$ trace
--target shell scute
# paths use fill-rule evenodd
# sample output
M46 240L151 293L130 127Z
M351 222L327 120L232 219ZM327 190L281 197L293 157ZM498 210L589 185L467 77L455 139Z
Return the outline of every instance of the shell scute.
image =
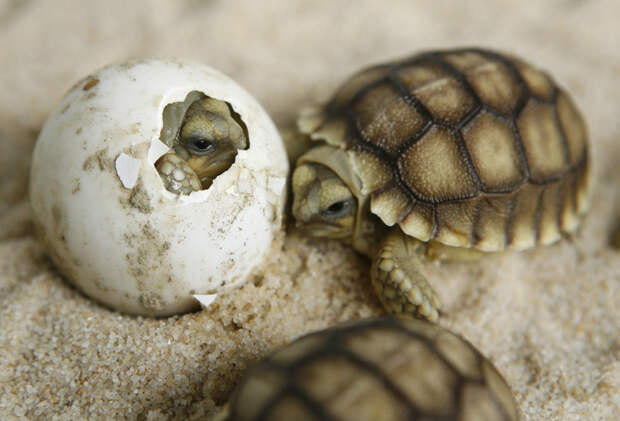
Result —
M438 231L435 239L444 244L457 247L469 247L472 242L472 234L477 217L479 200L471 200L463 203L453 202L444 203L437 205L437 209Z
M479 176L485 192L502 192L509 191L524 181L526 172L521 163L520 151L516 143L512 127L506 120L495 116L487 112L482 112L462 129L463 138L477 173Z
M313 133L314 138L322 139L329 144L342 148L346 148L348 144L352 143L350 139L350 131L348 123L345 118L334 118L327 121L319 127Z
M573 232L577 228L579 221L579 216L575 205L576 201L575 193L576 179L576 174L568 174L563 181L561 188L562 205L560 211L560 224L563 232Z
M514 399L510 389L497 370L489 361L483 360L480 365L482 370L484 379L489 386L493 396L500 404L509 419L514 420L518 419L518 411L516 406L512 403ZM480 419L480 418L474 416L473 420Z
M511 115L517 111L518 105L522 102L523 98L526 94L523 84L518 80L506 64L498 61L489 61L464 72L465 77L475 92L482 103L504 115Z
M473 421L495 419L502 417L502 413L495 403L492 396L483 386L472 384L467 386L460 392L460 399L464 402L462 414L460 420L465 421Z
M519 191L514 199L508 230L508 243L514 248L518 250L522 250L533 247L537 241L541 202L542 194L545 187L540 185L526 184Z
M361 332L346 339L346 346L365 360L382 367L384 372L400 390L404 392L416 407L426 412L444 413L456 404L452 391L457 381L457 374L444 364L438 355L429 350L427 345L421 341L413 341L404 333L394 329L376 328ZM409 381L414 376L419 377L417 382ZM394 354L394 349L398 349L398 355ZM425 366L423 371L418 369Z
M543 104L531 99L519 116L517 124L532 179L539 183L543 183L550 179L556 179L563 174L567 166L566 151L563 139L556 120L553 107L547 104Z
M513 58L513 62L521 77L524 81L532 95L537 98L543 101L552 101L556 90L554 84L549 75L539 69L537 69L530 65L518 59Z
M441 55L442 60L447 63L459 72L464 73L480 67L488 63L488 57L477 51L466 50L462 51L448 52Z
M244 405L239 405L236 409L237 415L240 420L249 420L258 418L264 402L271 400L280 392L284 385L284 380L278 371L268 367L262 367L254 372L253 376L247 380L245 386L240 392L239 396L237 397L238 401L244 402Z
M361 148L355 148L349 155L353 169L359 178L362 184L362 193L369 194L382 188L388 184L393 179L393 172L391 166L381 157L371 151Z
M476 248L485 251L501 250L506 247L507 239L507 226L511 213L511 208L513 205L512 196L503 195L501 196L494 196L482 198L480 204L473 235Z
M482 379L482 375L478 358L473 349L454 335L446 333L440 333L435 340L435 345L441 356L450 362L450 363L460 375L475 379Z
M589 162L586 154L581 164L577 168L575 184L575 206L578 214L583 214L589 207L588 193L590 189L590 185L591 181L589 169Z
M564 198L560 196L563 187L564 179L546 186L541 198L540 213L538 231L538 240L540 244L551 244L561 238L561 225L560 212L562 208L562 202Z
M447 77L438 79L414 90L413 93L432 115L435 120L448 124L456 125L475 109L476 103L474 99L466 89L455 79L451 77Z
M438 63L427 60L420 60L419 63L412 64L414 63L403 64L395 71L395 75L402 83L406 87L408 91L412 93L416 90L428 84L448 76L447 71Z
M398 161L398 167L403 180L412 191L423 200L433 202L457 199L475 195L478 190L477 186L471 175L458 147L456 136L448 130L441 128L433 127L420 139L408 148L400 157Z
M373 214L380 215L382 222L388 226L391 226L402 220L409 212L412 201L399 187L394 186L390 188L373 194L371 202L371 211Z
M359 132L366 141L392 154L397 153L409 139L422 129L426 122L420 114L406 99L399 95L395 88L386 82L376 85L364 93L352 106Z
M399 225L405 234L419 239L423 241L427 241L434 237L436 233L435 212L435 207L432 205L418 201L413 206L410 212L400 221Z
M304 365L299 369L297 377L300 386L312 399L329 403L329 413L339 419L350 417L361 420L383 418L396 421L402 419L407 412L407 408L383 386L378 378L351 359L341 355L322 355L321 357ZM343 395L343 391L351 388L356 389L356 405L351 406L348 399Z
M559 123L562 129L565 134L568 147L568 153L571 165L577 165L584 157L587 147L587 137L585 129L585 124L582 118L571 99L561 90L558 94L556 105Z

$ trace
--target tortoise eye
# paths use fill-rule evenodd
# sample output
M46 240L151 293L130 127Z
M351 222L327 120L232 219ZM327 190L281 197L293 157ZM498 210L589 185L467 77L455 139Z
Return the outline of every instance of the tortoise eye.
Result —
M185 144L193 153L198 154L205 154L211 152L215 148L215 144L211 141L207 139L200 137L194 137L186 140Z
M195 145L198 149L205 150L211 147L212 145L213 144L209 141L204 139L199 139L195 141L194 142L194 147Z
M329 219L336 219L341 217L349 213L353 204L353 199L350 199L342 201L336 202L332 204L322 212L321 211L321 215Z

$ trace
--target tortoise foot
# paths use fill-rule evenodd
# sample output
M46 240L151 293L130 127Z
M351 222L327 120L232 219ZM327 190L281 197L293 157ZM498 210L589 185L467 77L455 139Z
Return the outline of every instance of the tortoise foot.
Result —
M200 181L195 173L186 162L181 157L174 153L167 153L158 159L155 165L164 183L165 188L172 193L188 195L193 191L201 190L202 186Z

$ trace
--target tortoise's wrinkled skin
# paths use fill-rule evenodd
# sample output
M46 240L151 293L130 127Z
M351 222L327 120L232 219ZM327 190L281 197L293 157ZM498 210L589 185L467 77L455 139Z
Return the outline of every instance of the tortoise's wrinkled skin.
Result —
M437 318L438 296L410 261L426 259L430 253L439 259L455 257L455 248L472 249L488 252L510 249L521 250L554 243L564 235L575 231L588 206L589 170L587 135L584 122L569 96L544 72L512 56L481 49L464 49L423 53L407 59L372 67L357 74L341 87L325 106L306 110L299 119L300 131L323 143L299 158L297 169L302 175L293 174L293 213L299 226L316 235L340 238L338 224L354 233L349 240L356 249L374 258L373 283L386 307L396 313L410 313L433 320ZM327 168L350 188L357 201L357 213L353 228L343 226L347 221L330 219L328 209L340 209L335 202L323 205L316 197L327 200L329 189L308 175L321 166ZM401 254L401 261L392 259L395 250ZM384 231L393 226L386 238Z
M248 371L233 395L227 415L221 415L221 419L232 421L288 421L292 420L335 421L459 420L514 421L519 419L517 406L508 385L491 363L466 341L444 329L424 321L385 318L369 319L335 327L306 336L281 349Z
M248 149L247 129L228 103L207 96L193 90L183 102L173 103L166 106L163 117L164 123L160 137L165 144L171 147L171 151L159 158L155 165L167 190L174 193L187 195L193 191L208 189L216 177L228 169L234 162L238 149Z

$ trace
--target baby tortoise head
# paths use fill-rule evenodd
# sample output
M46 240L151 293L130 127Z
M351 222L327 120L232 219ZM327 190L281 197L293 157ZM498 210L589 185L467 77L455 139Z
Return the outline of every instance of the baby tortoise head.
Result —
M215 178L233 165L238 149L248 149L248 141L247 130L239 117L226 102L198 94L198 98L194 100L189 94L187 99L192 100L186 108L179 126L175 131L175 136L171 139L161 139L172 147L171 151L163 156L157 161L156 166L168 190L176 193L187 194L193 191L209 188ZM164 121L174 120L174 115L179 113L177 109L167 107L164 111ZM186 99L185 103L176 103L170 105L180 107L190 102ZM162 129L162 138L166 130Z
M342 239L353 235L356 220L357 206L357 201L351 191L335 172L320 164L307 163L297 167L293 174L292 181L292 187L294 194L294 199L292 212L297 222L297 226L308 232L312 236Z

